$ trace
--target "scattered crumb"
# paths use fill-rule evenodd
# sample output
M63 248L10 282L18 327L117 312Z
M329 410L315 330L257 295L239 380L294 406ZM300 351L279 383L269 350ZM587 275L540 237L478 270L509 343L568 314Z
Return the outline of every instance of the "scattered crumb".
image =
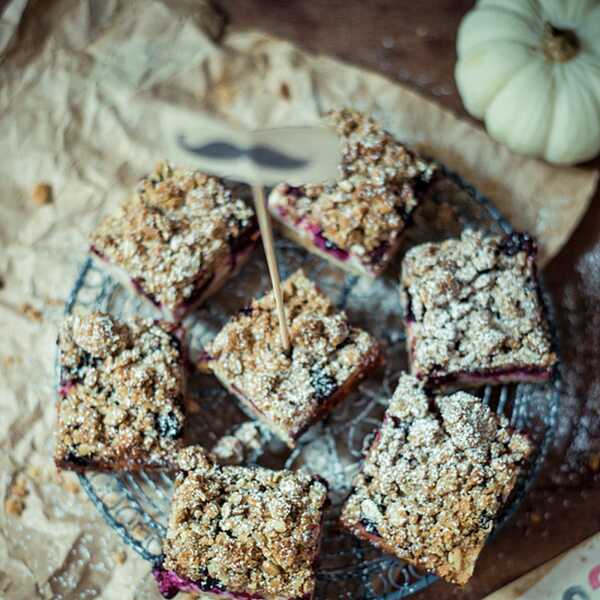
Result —
M600 454L595 453L590 455L589 461L589 465L592 471L596 471L600 470Z
M121 549L122 550L115 551L113 555L113 559L115 563L119 565L123 565L126 561L127 559L127 555L125 551Z
M27 482L23 474L19 474L10 489L10 495L20 497L25 497L28 493Z
M24 502L19 498L13 497L9 497L5 503L5 509L7 514L16 517L21 516L25 508Z
M64 489L69 492L73 494L77 494L80 490L80 486L78 480L74 477L68 476L63 478L63 480L61 484Z
M262 446L262 437L259 426L253 422L246 422L239 426L232 435L227 435L220 438L212 449L212 452L220 463L230 465L239 465L247 461L254 454L258 453Z
M20 314L33 321L40 322L43 320L43 316L41 312L28 303L24 303L20 305L19 310Z
M287 83L286 82L282 82L280 86L280 94L285 100L289 100L291 96L289 87Z
M15 355L16 356L5 356L0 359L0 361L4 368L7 369L16 365L21 362L21 358L20 357Z
M33 187L32 194L32 199L35 204L40 205L44 205L49 203L52 199L52 189L50 185L46 183L38 183Z
M33 480L39 480L42 474L40 468L34 465L28 465L25 472L26 472L27 476L31 478Z

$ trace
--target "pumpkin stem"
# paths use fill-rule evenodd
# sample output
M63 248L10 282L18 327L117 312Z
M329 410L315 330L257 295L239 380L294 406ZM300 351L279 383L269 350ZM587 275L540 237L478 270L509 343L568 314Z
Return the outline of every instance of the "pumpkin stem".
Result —
M552 62L566 62L574 58L580 52L580 42L575 32L571 30L566 30L558 29L548 23L545 24L542 42L543 49L546 59Z

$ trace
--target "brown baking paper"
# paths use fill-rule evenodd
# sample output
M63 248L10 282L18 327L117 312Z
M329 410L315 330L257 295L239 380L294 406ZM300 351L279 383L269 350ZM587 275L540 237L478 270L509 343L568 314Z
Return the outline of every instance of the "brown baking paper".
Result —
M288 43L256 33L233 33L217 43L223 21L202 2L57 0L53 1L14 0L0 3L0 163L0 279L0 431L2 476L0 480L0 599L112 597L121 600L158 597L149 574L149 565L133 554L105 524L71 475L57 476L52 464L53 391L55 340L62 307L86 253L86 237L102 213L109 210L128 193L135 181L163 156L163 138L171 134L174 117L184 115L192 121L207 113L251 128L311 124L327 109L348 105L374 113L397 136L452 167L490 196L515 227L533 232L540 240L542 261L546 261L561 248L584 213L598 174L574 168L557 168L511 154L481 131L412 91L379 76L329 58L308 55ZM50 202L40 206L31 200L31 188L41 181L51 185Z

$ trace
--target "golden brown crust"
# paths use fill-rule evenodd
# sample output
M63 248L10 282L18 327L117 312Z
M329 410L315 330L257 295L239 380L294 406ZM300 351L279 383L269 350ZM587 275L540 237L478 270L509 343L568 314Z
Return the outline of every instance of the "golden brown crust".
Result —
M552 349L547 323L539 296L532 241L525 236L506 238L498 236L485 237L480 232L464 231L461 238L420 245L410 250L404 257L401 284L401 298L410 328L411 348L411 371L421 378L428 379L456 374L491 370L536 368L549 373L558 359Z
M91 314L68 316L63 324L59 338L60 387L57 408L57 423L55 459L57 465L64 468L105 470L134 469L169 465L182 442L184 418L183 411L183 369L179 343L169 325L138 319L125 324L116 321L107 314L95 312Z
M255 229L254 211L222 181L199 171L173 167L166 163L159 163L151 174L141 180L133 198L124 203L117 214L103 220L91 237L92 250L109 262L123 269L135 284L154 302L175 313L182 304L193 301L195 294L213 278L217 269L231 269L233 245L251 230Z
M424 391L423 383L405 374L400 380L377 437L366 458L362 470L354 482L354 489L343 509L342 523L357 535L410 562L435 572L446 580L463 585L470 578L477 558L500 510L514 488L518 475L533 449L527 437L511 429L506 418L497 416L477 398L463 392L429 399Z
M266 469L216 465L207 459L204 452L191 447L184 450L180 461L185 469L176 480L168 531L163 547L165 558L163 567L200 585L235 592L259 595L267 600L285 598L299 598L312 595L315 583L314 564L318 552L323 511L327 498L327 487L320 481L303 472L271 471Z
M335 183L330 185L310 185L293 188L284 184L276 187L269 199L270 208L279 219L284 215L289 228L293 222L301 229L318 232L338 249L353 256L363 269L377 273L392 255L387 251L397 247L397 242L419 200L416 185L430 180L436 167L421 159L398 142L373 119L355 111L346 109L330 113L328 121L340 136L343 148L340 175Z
M210 368L227 387L253 405L253 410L290 443L315 420L315 415L323 413L322 406L340 387L346 390L348 381L355 382L380 361L380 355L378 343L367 333L350 325L345 314L336 310L333 305L302 272L298 271L283 283L284 302L291 336L292 352L288 356L283 350L280 339L277 316L272 293L252 302L251 306L232 319L207 347Z

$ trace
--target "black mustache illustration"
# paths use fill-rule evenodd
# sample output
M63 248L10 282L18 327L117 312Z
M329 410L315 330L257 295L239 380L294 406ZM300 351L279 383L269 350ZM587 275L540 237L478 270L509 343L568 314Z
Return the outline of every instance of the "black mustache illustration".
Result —
M224 141L216 141L196 147L185 140L185 136L180 134L176 138L179 146L191 153L210 158L229 160L237 159L243 156L247 156L256 164L262 166L277 169L295 169L303 167L307 165L308 161L292 157L270 147L262 145L258 145L247 148L240 148Z

